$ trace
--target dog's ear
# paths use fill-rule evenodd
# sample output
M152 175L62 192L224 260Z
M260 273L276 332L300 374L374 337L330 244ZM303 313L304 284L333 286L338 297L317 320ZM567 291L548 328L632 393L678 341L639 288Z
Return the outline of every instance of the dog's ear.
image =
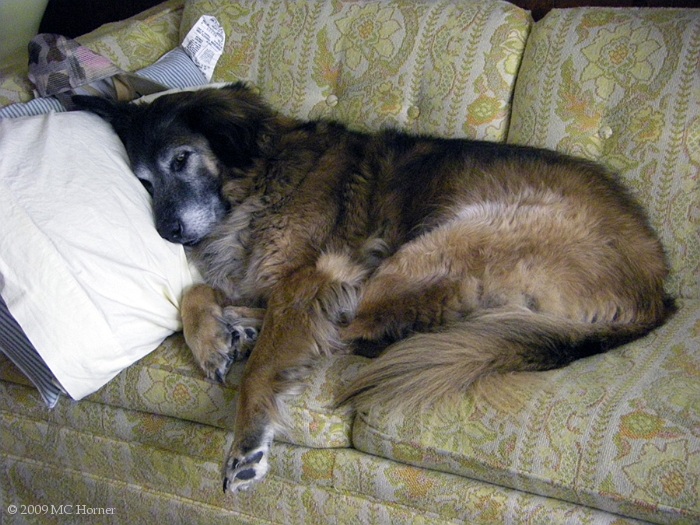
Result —
M187 109L186 118L188 125L193 131L201 133L206 137L214 153L227 167L246 168L258 153L261 134L267 133L268 125L274 113L263 103L261 99L242 85L234 85L229 87L202 91L201 97Z
M127 130L131 122L134 109L130 104L123 102L116 102L102 97L79 95L75 95L70 98L77 109L89 111L99 116L112 125L116 132L121 136L123 131Z

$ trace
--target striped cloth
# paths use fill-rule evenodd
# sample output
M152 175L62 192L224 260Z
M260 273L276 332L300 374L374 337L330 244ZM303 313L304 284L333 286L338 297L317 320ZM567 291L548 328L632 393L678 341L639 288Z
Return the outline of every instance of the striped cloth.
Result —
M185 50L181 47L177 47L164 55L155 63L139 71L138 75L149 79L168 87L168 89L183 89L188 87L204 85L208 83L207 79L201 71L194 63Z
M0 350L17 365L20 370L30 379L39 391L47 405L52 408L56 405L59 395L64 391L58 384L48 367L11 314L3 298L0 295Z

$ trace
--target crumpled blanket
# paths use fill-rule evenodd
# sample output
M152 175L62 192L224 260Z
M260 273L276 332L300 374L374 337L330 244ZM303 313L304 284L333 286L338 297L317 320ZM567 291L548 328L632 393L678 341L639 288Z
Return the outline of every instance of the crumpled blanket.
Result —
M57 34L43 33L33 38L29 44L29 79L34 85L39 97L56 96L67 109L74 109L71 96L76 94L108 97L114 100L129 101L142 96L166 90L166 86L132 73L125 72L106 58L81 45L76 41Z

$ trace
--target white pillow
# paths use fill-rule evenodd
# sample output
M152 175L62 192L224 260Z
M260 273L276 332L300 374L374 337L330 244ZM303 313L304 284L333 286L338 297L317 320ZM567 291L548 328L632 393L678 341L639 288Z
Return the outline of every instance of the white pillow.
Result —
M179 300L184 289L199 278L189 266L182 246L169 243L159 236L154 228L149 196L130 170L123 146L108 124L93 114L76 112L15 119L0 120L0 292L10 311L63 388L73 399L79 399L97 390L122 370L155 349L165 337L180 329Z

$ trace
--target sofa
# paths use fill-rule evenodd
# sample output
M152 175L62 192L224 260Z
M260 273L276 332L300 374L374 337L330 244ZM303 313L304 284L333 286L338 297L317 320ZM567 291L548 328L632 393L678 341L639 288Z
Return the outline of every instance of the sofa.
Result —
M6 356L0 356L0 522L5 523L555 523L700 523L700 9L573 8L553 10L535 24L528 11L501 0L382 1L318 0L171 0L130 19L103 26L77 40L128 72L141 70L178 45L202 14L216 17L226 33L225 49L214 70L212 82L247 81L282 113L301 118L332 118L364 131L393 126L413 132L541 146L601 162L615 170L644 206L666 249L671 271L666 288L678 307L668 322L641 339L554 371L493 377L454 402L417 414L358 413L334 406L334 394L367 362L362 356L338 356L320 360L302 394L283 400L291 427L275 439L267 479L250 491L234 495L222 493L221 465L228 449L243 363L235 363L224 384L207 380L195 364L179 332L172 333L157 348L80 401L64 395L49 409L32 383ZM27 102L34 96L24 67L0 70L0 105Z

